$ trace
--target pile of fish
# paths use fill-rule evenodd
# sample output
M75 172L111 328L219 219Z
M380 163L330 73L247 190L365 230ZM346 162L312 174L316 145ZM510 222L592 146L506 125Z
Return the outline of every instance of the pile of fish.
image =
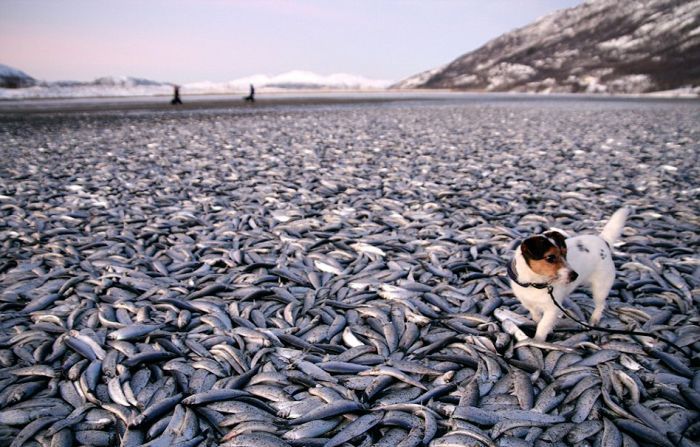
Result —
M215 110L184 113L54 115L2 118L0 130L0 444L14 446L326 446L693 446L700 437L700 322L699 107L696 103L628 101L536 101L459 102L262 110L254 115ZM675 344L680 350L654 337L589 331L564 317L546 343L531 340L535 325L511 292L504 270L515 241L553 226L575 233L595 233L622 204L634 209L614 254L618 273L601 325L655 334ZM593 307L588 293L579 289L565 304L579 318L587 319Z

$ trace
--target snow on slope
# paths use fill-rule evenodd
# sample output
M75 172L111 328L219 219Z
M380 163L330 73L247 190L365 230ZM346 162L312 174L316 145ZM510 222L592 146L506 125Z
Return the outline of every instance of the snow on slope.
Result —
M418 88L425 83L432 77L436 74L443 70L447 66L441 66L436 68L419 73L408 78L406 78L392 85L388 88L401 89L407 89Z
M375 80L355 75L338 73L325 76L311 72L298 70L274 76L256 75L225 82L198 82L181 85L181 94L230 94L248 93L250 83L255 86L257 92L265 92L299 90L375 90L387 88L392 82L385 80ZM134 96L170 95L173 91L172 84L131 77L104 77L88 83L65 81L46 83L27 88L17 89L0 89L0 99L41 98Z

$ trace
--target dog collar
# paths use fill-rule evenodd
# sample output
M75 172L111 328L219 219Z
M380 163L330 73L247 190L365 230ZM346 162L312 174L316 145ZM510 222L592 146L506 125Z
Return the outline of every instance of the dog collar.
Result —
M518 280L516 271L514 267L515 259L513 259L508 265L507 270L507 274L510 279L514 282L520 286L525 288L532 287L538 289L544 289L550 286L548 283L524 283Z

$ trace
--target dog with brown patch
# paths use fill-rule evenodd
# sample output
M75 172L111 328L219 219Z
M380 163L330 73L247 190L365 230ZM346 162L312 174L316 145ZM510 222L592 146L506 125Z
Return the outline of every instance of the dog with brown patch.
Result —
M558 230L552 230L526 239L516 247L514 257L508 267L508 274L514 294L529 312L537 325L535 339L544 342L560 317L560 311L550 296L549 290L559 304L580 285L589 287L593 296L594 308L589 320L591 325L597 325L601 318L607 297L615 278L615 269L612 257L611 248L621 234L629 212L628 208L622 208L614 213L599 235L583 235L570 237Z

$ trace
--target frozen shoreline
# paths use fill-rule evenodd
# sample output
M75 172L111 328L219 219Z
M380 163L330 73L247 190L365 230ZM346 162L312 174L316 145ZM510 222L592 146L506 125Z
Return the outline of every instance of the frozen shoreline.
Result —
M239 94L182 95L183 105L175 107L170 105L171 95L151 96L83 97L64 98L0 99L0 115L6 115L34 113L104 112L115 111L179 111L209 109L233 109L243 111L252 111L267 107L332 105L337 104L374 104L415 101L419 102L432 101L437 103L460 102L497 102L508 101L531 102L608 102L613 103L636 102L644 103L655 102L694 102L700 98L693 96L679 96L655 94L639 95L570 94L556 93L547 94L525 93L480 93L443 90L410 90L404 91L387 90L383 91L328 91L262 92L257 95L255 104L245 103Z

